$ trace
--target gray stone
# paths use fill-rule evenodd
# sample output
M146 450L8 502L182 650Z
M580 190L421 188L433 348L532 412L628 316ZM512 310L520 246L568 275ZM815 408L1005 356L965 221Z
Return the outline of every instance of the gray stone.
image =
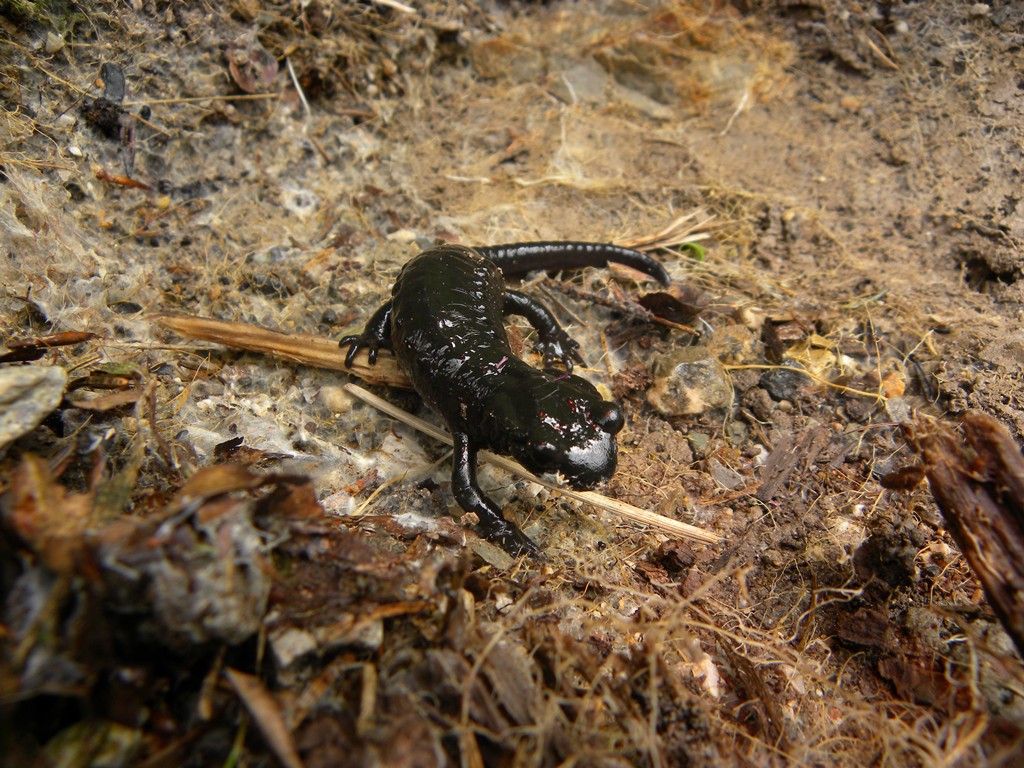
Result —
M64 369L56 366L33 365L0 368L0 447L4 447L20 437L34 430L61 402L67 385L68 377Z
M807 384L808 378L800 372L803 366L791 361L786 361L779 367L764 372L760 378L760 384L775 401L793 401L798 397L803 387Z
M706 433L690 431L687 435L688 440L692 451L695 456L700 457L706 456L708 446L711 440L711 436Z
M733 386L724 367L703 345L679 349L661 357L656 361L654 370L655 380L647 395L649 403L663 416L691 416L724 409L733 401Z

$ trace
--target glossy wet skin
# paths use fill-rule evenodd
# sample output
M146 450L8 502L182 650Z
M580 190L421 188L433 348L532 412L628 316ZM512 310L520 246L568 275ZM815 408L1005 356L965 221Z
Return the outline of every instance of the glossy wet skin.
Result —
M491 450L511 456L532 472L539 475L554 473L576 490L592 489L611 478L617 466L617 445L614 437L623 427L623 414L617 404L602 398L596 388L584 379L557 369L538 370L528 367L510 377L506 393L492 399L490 412L485 419L481 430Z
M373 364L378 348L391 348L418 393L445 420L454 440L452 490L459 504L479 517L478 531L513 554L542 554L535 544L504 517L501 509L481 491L476 479L476 456L480 448L511 456L536 474L556 473L575 489L590 489L611 477L617 465L616 435L624 425L619 406L603 398L589 382L571 373L574 361L582 362L576 345L546 308L524 294L506 288L503 276L538 268L562 269L605 264L610 260L627 263L667 283L665 269L644 254L608 245L588 243L539 243L498 246L476 250L450 245L429 249L406 263L396 281L389 301L374 314L361 335L342 338L340 345L349 345L348 366L359 349L366 348ZM560 361L567 370L534 368L513 355L503 322L507 313L525 316L538 332L537 348L549 365Z
M618 405L602 399L596 389L582 378L557 369L537 370L513 355L504 325L506 288L499 272L486 258L456 249L434 249L418 256L405 266L394 286L391 325L395 353L419 393L448 422L450 429L469 432L478 447L509 455L537 474L556 472L575 488L592 488L615 472L617 454L614 437L623 424ZM425 317L440 318L431 323L424 322Z

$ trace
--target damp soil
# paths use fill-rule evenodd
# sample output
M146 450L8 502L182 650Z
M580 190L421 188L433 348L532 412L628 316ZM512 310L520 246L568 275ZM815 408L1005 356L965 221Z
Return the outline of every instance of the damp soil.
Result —
M1018 443L1024 435L1024 209L1024 13L1016 2L801 2L399 3L237 2L50 4L0 1L0 267L3 334L11 343L3 367L55 365L69 374L47 379L0 458L0 745L15 764L196 765L731 765L1015 765L1024 759L1024 666L944 523L900 428L917 413L955 426L969 410L995 416ZM655 251L679 286L702 299L687 322L651 322L633 301L657 288L608 269L524 281L580 339L587 377L616 394L626 411L618 471L603 493L722 536L718 545L671 539L487 468L481 482L547 553L546 561L514 560L480 542L455 516L445 448L349 397L343 374L181 338L153 319L170 311L331 338L357 330L384 297L403 261L439 240L478 244L547 239L618 241L653 235L691 213L692 244ZM651 401L667 355L700 346L721 363L731 397L673 413ZM413 393L374 390L429 420Z

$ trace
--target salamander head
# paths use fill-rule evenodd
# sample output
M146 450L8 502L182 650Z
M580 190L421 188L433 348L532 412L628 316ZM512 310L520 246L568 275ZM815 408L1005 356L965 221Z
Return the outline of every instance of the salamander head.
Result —
M615 436L623 426L623 415L617 403L603 399L595 387L584 379L555 369L541 371L526 385L505 392L493 403L492 416L499 435L492 433L491 445L514 458L535 474L557 473L575 490L589 489L611 478L617 466L617 450Z

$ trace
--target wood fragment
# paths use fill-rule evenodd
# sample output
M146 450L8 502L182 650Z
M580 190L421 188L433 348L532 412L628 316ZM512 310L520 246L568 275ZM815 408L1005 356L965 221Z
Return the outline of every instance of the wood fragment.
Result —
M903 427L910 445L920 456L932 493L953 537L982 586L992 607L1024 658L1024 457L1005 426L987 414L969 412L962 420L962 438L944 423L920 416Z
M371 384L410 389L411 383L388 350L381 350L375 365L368 364L367 352L363 350L357 355L351 368L345 366L346 350L339 347L337 340L305 335L281 333L250 324L177 314L160 314L151 318L164 327L186 337L218 343L237 349L261 353L291 362L350 373Z
M7 341L6 346L7 352L0 353L0 363L23 362L37 360L43 357L46 350L61 346L72 345L99 338L99 335L89 332L67 331L54 334L26 339Z

